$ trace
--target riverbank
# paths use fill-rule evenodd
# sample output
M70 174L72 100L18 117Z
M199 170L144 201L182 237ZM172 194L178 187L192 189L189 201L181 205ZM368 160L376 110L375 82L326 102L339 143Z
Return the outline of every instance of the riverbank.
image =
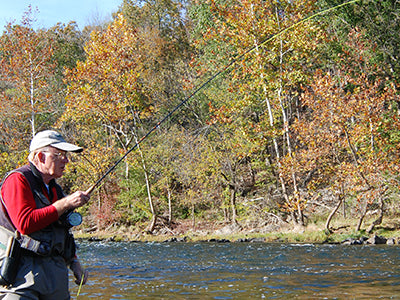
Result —
M175 223L179 224L172 230L165 228L160 229L151 234L138 227L110 226L106 229L102 229L78 227L74 231L74 236L79 239L98 241L104 240L111 241L159 242L193 242L206 241L229 242L252 242L256 241L260 242L283 243L344 243L353 244L372 243L381 244L385 243L392 244L400 244L400 227L398 218L394 216L384 220L381 225L375 227L374 231L370 233L366 233L365 229L355 232L355 220L339 220L334 223L330 233L324 228L324 223L313 223L303 227L295 226L288 224L280 224L280 226L248 227L238 225L220 224L204 222L200 223L194 228L188 225L188 221L184 220Z

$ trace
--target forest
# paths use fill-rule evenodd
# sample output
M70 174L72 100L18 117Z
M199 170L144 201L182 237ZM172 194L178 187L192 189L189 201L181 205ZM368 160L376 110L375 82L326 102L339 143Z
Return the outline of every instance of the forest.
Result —
M2 176L14 168L26 164L30 139L36 132L46 129L57 129L69 140L85 148L83 154L72 154L65 175L58 180L66 192L88 189L119 159L133 149L93 191L90 203L78 211L84 215L84 227L102 229L116 224L155 234L161 230L173 232L178 223L187 222L193 229L202 224L219 224L257 230L275 230L283 224L304 227L317 220L323 220L324 230L333 231L333 219L357 220L352 229L372 231L385 217L398 214L400 151L400 2L393 0L309 0L287 1L252 0L123 0L111 22L95 22L81 30L73 20L67 24L59 23L50 28L34 29L37 8L29 6L20 22L9 23L0 34L0 172Z

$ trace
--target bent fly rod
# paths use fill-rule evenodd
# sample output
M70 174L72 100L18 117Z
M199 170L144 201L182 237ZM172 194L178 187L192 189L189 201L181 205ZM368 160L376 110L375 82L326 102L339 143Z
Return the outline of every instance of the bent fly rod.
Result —
M261 41L261 43L250 48L240 55L233 59L225 66L213 75L207 80L193 91L190 95L185 98L176 106L150 130L132 147L111 166L86 192L90 195L96 187L117 167L119 163L123 160L134 150L163 123L168 119L181 107L197 94L201 90L217 77L223 73L233 65L240 60L253 51L258 47L260 47L286 32L298 26L303 23L316 17L334 10L345 6L351 4L361 1L362 0L352 0L324 10L323 10L312 15L304 18L296 22L292 25L288 27L281 30L267 38Z

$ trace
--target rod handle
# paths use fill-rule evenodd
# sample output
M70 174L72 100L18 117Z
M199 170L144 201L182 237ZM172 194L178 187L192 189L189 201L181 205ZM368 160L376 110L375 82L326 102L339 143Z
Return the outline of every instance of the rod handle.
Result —
M95 189L96 185L92 185L87 191L86 189L86 193L90 195L93 191Z
M12 236L10 236L8 240L6 251L6 252L5 256L8 257L11 255L12 247L14 241L14 237Z

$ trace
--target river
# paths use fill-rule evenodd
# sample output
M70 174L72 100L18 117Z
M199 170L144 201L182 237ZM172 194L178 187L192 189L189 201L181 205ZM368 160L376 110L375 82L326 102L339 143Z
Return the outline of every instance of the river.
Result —
M79 242L79 256L83 264L90 271L90 278L87 284L83 286L78 295L78 286L70 280L72 299L251 299L400 299L400 284L399 255L400 247L396 245L360 245L356 246L332 245L249 243L146 243L124 242Z

